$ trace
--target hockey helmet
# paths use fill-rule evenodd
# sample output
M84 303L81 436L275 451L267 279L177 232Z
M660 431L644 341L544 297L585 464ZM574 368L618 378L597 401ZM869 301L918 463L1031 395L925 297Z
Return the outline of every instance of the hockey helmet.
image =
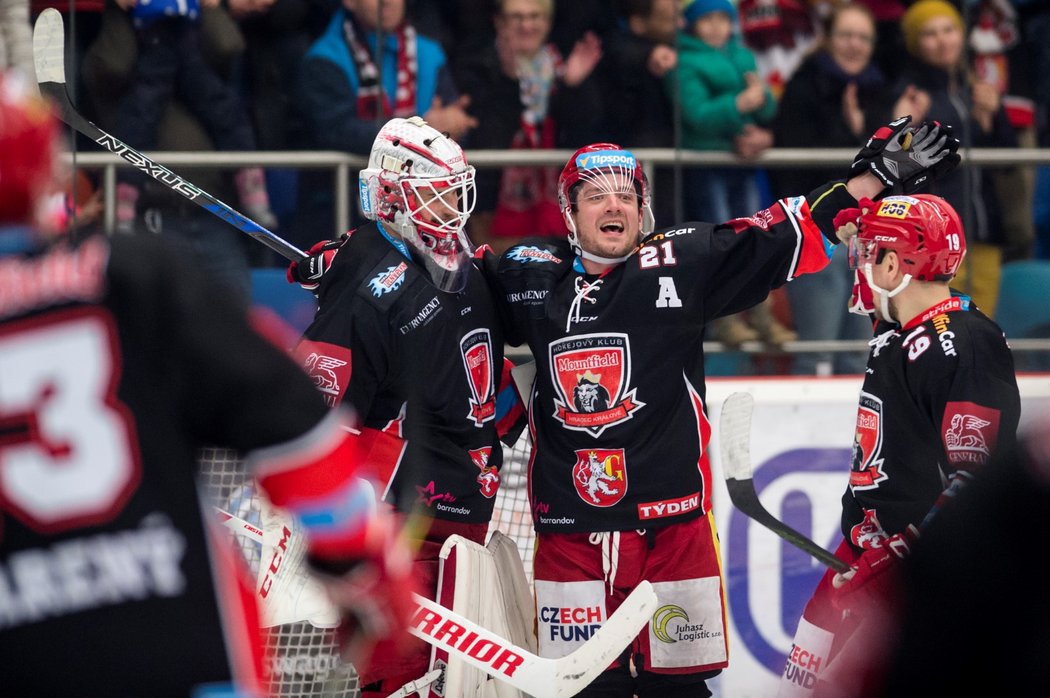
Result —
M468 164L462 148L448 136L437 131L418 116L407 118L393 118L381 128L372 146L367 168L360 171L359 185L362 213L366 218L381 222L398 235L417 253L435 284L445 291L460 291L465 281L472 249L464 229L475 204L475 169Z
M585 252L581 247L575 221L572 215L576 202L576 194L582 183L591 183L608 193L621 193L634 192L639 198L639 205L642 216L640 230L642 239L654 230L655 222L651 207L651 194L648 180L639 161L632 153L618 145L610 143L594 143L581 148L572 155L560 174L557 187L560 207L569 230L568 239L576 255L604 263L616 263L623 259L607 259Z
M39 96L30 91L24 77L11 71L0 75L0 224L32 224L55 177L57 157L56 142L58 132L56 123L47 103Z
M858 234L852 239L850 247L850 264L853 269L863 269L865 264L878 263L881 250L892 250L899 255L905 274L920 281L948 281L955 275L966 252L965 238L960 218L954 209L942 198L926 194L916 194L909 196L889 196L875 203L875 207L861 216L858 223Z

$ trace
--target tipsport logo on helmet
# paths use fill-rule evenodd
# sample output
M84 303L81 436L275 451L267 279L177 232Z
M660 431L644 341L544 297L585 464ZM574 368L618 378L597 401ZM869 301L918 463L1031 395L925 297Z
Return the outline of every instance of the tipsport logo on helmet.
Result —
M612 167L623 167L633 171L637 163L635 157L631 153L624 151L613 151L607 150L590 153L582 154L576 157L576 164L579 169L596 169Z

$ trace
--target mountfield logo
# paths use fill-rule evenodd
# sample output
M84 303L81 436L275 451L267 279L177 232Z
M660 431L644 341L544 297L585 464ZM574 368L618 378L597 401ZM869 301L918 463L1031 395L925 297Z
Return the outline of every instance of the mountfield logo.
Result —
M619 166L633 170L636 166L636 161L633 155L629 153L620 151L600 151L583 155L577 158L577 166L584 169Z

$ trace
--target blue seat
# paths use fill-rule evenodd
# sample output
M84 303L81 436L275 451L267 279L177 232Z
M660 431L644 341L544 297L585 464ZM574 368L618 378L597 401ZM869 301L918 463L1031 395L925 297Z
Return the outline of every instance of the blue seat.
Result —
M251 270L252 304L268 307L272 310L300 334L307 328L312 321L316 310L316 297L296 284L288 283L284 268L257 268Z
M1007 339L1021 339L1050 338L1050 260L1025 260L1003 264L1000 292L995 320L1006 334ZM1020 371L1050 371L1050 355L1046 352L1024 352L1015 354L1015 368Z
M1003 264L1000 291L995 320L1006 333L1008 338L1033 338L1050 336L1050 260L1024 260Z

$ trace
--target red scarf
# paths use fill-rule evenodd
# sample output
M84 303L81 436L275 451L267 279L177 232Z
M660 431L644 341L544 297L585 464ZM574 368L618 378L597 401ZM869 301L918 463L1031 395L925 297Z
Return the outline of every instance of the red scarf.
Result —
M394 105L391 107L389 96L384 93L379 82L379 70L349 13L344 23L344 33L360 80L357 95L357 112L359 119L370 120L380 117L408 117L416 114L416 81L418 70L416 33L414 27L405 22L396 32L398 48L397 57L397 85ZM382 98L382 112L379 111L379 99Z

